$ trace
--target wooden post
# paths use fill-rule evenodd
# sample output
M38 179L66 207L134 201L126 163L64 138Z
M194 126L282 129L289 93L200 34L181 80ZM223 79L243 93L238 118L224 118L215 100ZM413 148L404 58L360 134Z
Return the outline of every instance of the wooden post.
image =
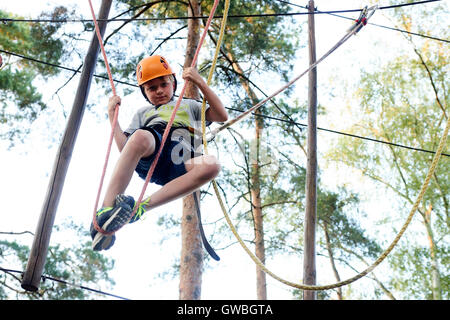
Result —
M47 192L36 231L26 270L23 277L21 287L30 291L37 291L39 286L45 263L52 229L60 197L76 139L83 116L92 78L97 60L99 49L99 44L94 30L93 35L84 63L71 113L67 123L64 135L55 159L54 165ZM101 7L98 16L99 19L107 19L111 5L112 0L102 0ZM107 24L105 21L99 21L99 26L101 34L103 35Z
M180 264L179 297L180 300L200 300L201 296L202 277L203 269L203 249L199 226L199 222L195 208L195 204L192 194L183 198L183 207L181 227L181 232L182 246ZM188 19L188 36L186 54L184 65L185 68L191 66L200 38L200 19ZM200 97L198 89L192 82L188 82L186 86L185 97L198 99ZM201 16L200 0L191 1L188 10L188 16ZM196 190L198 199L200 199L200 193Z
M306 184L306 205L304 235L304 255L303 278L303 283L307 285L316 285L315 241L316 217L316 206L317 160L317 83L317 71L315 67L309 72L308 111L307 165ZM310 0L308 9L309 13L308 17L309 37L309 59L310 65L316 62L315 39L314 14L314 1ZM304 290L304 300L315 300L316 296L316 291Z

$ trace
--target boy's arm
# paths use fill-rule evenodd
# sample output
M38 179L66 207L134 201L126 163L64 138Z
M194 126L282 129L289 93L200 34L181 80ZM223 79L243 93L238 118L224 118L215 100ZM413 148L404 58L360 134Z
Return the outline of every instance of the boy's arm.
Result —
M183 72L183 80L189 80L196 84L199 89L203 94L210 107L206 112L206 120L213 122L225 122L228 118L228 114L222 103L220 99L199 74L195 68L188 67Z
M114 131L114 139L119 150L121 152L127 140L127 138L122 129L120 126L118 120ZM108 114L111 125L112 126L113 124L115 112L116 108L121 105L121 99L120 97L116 95L117 96L113 96L109 99L108 108Z

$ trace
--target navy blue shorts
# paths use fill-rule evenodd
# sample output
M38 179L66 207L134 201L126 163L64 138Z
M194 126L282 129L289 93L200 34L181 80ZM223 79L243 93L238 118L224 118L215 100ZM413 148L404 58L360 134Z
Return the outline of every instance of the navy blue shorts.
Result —
M157 164L150 180L150 182L160 185L164 185L174 179L187 173L184 162L179 159L183 159L183 148L176 147L180 142L172 141L168 138L165 143ZM149 170L161 145L162 134L151 128L147 128L143 129L152 133L156 142L155 152L150 156L140 160L135 170L141 178L145 180ZM173 152L174 148L180 151L174 159Z

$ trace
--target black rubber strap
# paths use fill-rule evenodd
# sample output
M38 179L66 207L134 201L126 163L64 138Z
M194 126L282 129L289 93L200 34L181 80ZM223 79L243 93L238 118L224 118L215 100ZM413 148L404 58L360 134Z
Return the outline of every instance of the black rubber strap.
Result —
M199 227L202 240L204 247L206 250L214 260L218 261L221 259L220 258L216 253L207 240L204 232L201 220L201 214L200 210L199 201L196 195L196 191L195 193L194 191L193 196L195 203L198 219Z

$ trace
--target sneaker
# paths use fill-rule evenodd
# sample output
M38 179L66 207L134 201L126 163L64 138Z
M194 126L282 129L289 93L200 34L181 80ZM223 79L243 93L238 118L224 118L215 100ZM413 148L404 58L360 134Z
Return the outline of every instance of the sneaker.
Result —
M99 210L96 215L97 223L99 227L108 232L114 232L118 230L127 223L131 216L132 210L130 206L126 203L116 203L114 207L106 207ZM107 250L112 247L115 241L115 235L105 235L97 231L91 222L90 232L93 240L92 246L94 251Z
M131 207L134 211L136 204L135 199L131 196L127 196L123 194L119 194L118 196L117 194L115 201L116 205L122 203L124 203ZM141 202L135 214L132 218L129 223L133 223L141 219L142 215L148 210L143 207L147 205L150 199L151 198L147 198L146 200Z

